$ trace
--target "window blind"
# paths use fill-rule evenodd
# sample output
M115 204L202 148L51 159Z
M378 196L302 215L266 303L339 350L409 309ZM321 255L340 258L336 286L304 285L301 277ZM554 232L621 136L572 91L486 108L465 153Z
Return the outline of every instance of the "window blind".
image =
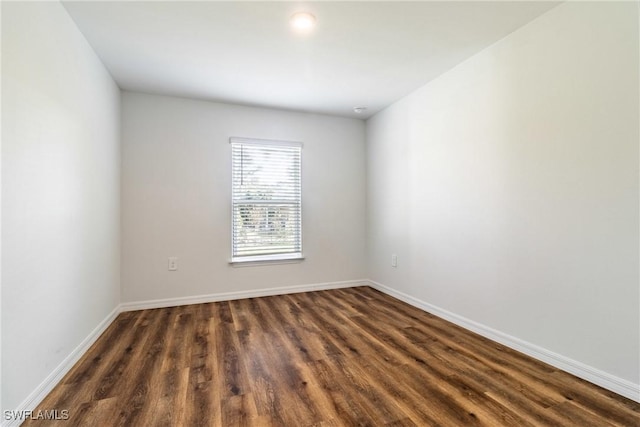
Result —
M266 257L273 259L301 256L302 249L301 222L301 155L302 147L301 143L231 138L232 156L232 260Z

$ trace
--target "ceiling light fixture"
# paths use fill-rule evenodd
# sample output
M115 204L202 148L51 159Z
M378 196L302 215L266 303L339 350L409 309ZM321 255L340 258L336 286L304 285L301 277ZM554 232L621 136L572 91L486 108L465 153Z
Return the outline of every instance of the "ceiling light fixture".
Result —
M293 29L297 32L302 33L306 33L311 31L314 27L316 23L316 17L310 13L306 12L298 12L291 16L290 23Z
M367 107L354 107L353 110L356 114L361 114L367 110Z

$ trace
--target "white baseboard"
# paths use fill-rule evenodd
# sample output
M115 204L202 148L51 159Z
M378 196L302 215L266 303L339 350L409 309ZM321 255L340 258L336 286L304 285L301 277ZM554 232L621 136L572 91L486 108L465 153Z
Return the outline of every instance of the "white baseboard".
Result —
M369 281L365 279L355 280L312 284L291 286L233 292L209 294L196 296L161 299L130 302L126 302L121 304L122 311L132 311L137 310L178 306L240 299L279 295L304 292L363 286L369 286Z
M604 388L640 403L640 385L613 375L538 346L509 335L451 312L423 301L374 281L369 280L369 285L373 288L423 310L483 336L569 373Z
M86 352L115 319L121 311L119 304L93 330L36 388L17 408L10 410L13 412L30 411L34 410ZM4 414L2 414L3 420L2 427L19 426L24 420L17 419L9 420L4 420Z

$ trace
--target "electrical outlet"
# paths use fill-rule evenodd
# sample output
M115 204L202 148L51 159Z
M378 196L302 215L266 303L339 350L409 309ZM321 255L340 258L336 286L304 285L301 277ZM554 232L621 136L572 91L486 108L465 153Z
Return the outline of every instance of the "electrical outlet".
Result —
M178 258L176 257L169 257L168 260L168 270L170 271L174 271L178 270Z
M396 254L392 254L391 257L391 266L395 268L397 268L397 256Z

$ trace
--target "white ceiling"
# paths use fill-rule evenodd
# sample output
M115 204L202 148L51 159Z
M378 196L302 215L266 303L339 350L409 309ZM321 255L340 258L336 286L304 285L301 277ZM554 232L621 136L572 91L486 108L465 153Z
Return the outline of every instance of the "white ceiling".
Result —
M108 1L78 2L64 1L64 6L122 89L226 102L366 118L419 87L555 6L555 2L306 2L154 2ZM317 28L308 36L294 35L288 25L289 16L298 11L309 11L317 17ZM366 114L357 115L352 111L355 106L368 106Z

